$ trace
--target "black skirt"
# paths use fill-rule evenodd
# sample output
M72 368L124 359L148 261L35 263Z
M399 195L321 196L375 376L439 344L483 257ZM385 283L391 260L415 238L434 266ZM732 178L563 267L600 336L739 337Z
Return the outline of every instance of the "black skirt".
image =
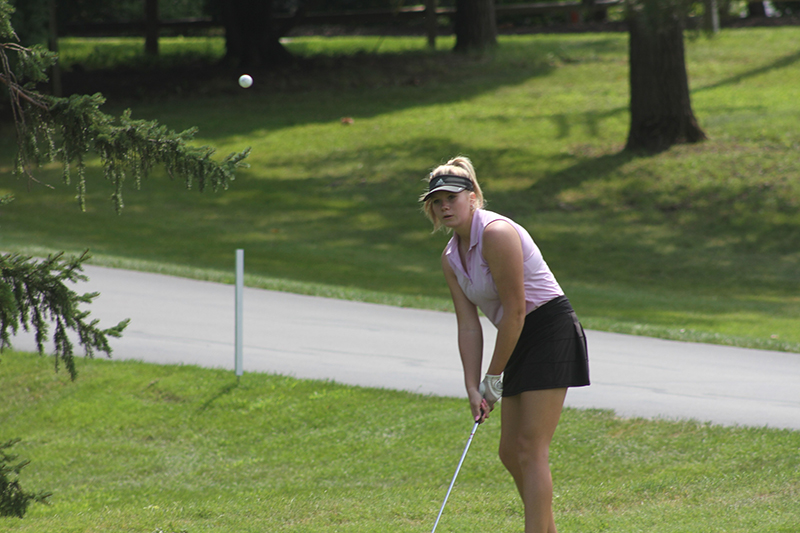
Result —
M503 396L513 396L526 391L585 386L589 385L588 349L584 331L567 297L561 296L550 301L528 314L517 344L504 370L503 387Z

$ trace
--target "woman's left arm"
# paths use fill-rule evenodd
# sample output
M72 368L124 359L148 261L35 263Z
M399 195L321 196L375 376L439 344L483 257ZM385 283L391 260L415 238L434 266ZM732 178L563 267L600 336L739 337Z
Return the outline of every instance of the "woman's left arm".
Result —
M518 341L524 325L526 307L524 287L524 277L522 243L516 229L506 221L495 221L484 228L483 245L483 256L487 262L503 308L503 314L497 326L497 336L494 350L487 374L498 375L503 372Z

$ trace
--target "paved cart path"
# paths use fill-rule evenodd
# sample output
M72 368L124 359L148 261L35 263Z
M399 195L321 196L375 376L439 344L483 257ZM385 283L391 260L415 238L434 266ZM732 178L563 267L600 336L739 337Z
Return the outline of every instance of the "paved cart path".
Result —
M426 394L465 397L456 341L455 315L448 313L408 309L244 288L244 370L284 374L300 378L328 379L347 384L405 390ZM775 352L671 341L587 330L592 386L569 390L566 404L573 407L612 409L621 416L698 420L721 424L800 429L800 354ZM132 320L122 339L112 339L115 359L134 359L163 364L185 364L234 369L234 286L139 272L88 266L84 269L91 281L79 285L78 292L100 291L90 310L105 328L127 317ZM31 335L15 338L15 349L35 350ZM494 341L494 327L484 322L487 355Z

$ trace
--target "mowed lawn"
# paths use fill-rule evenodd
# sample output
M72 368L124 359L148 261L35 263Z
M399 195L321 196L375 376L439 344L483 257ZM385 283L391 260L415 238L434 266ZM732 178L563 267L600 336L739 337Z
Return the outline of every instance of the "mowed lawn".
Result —
M71 383L65 373L54 374L50 358L5 352L0 363L0 435L23 439L12 451L33 462L20 475L24 489L52 491L51 505L33 504L25 518L0 518L0 530L19 533L135 532L139 533L220 532L365 533L430 531L472 426L464 399L445 398L248 373L239 380L230 371L99 359L80 362L79 380ZM725 428L692 422L652 421L619 418L606 411L565 409L550 455L555 487L554 512L560 532L734 533L795 533L800 522L800 432L757 428ZM523 512L513 483L497 457L500 413L496 411L477 431L437 531L523 531Z

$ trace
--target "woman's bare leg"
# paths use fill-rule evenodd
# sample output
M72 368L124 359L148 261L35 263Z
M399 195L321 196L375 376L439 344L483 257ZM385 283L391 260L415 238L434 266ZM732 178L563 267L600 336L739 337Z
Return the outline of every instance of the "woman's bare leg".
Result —
M525 514L525 533L556 533L552 510L553 487L549 464L549 448L560 417L567 389L549 389L551 390L529 391L515 396L503 398L501 413L502 427L499 453L502 461L513 477L523 502Z

